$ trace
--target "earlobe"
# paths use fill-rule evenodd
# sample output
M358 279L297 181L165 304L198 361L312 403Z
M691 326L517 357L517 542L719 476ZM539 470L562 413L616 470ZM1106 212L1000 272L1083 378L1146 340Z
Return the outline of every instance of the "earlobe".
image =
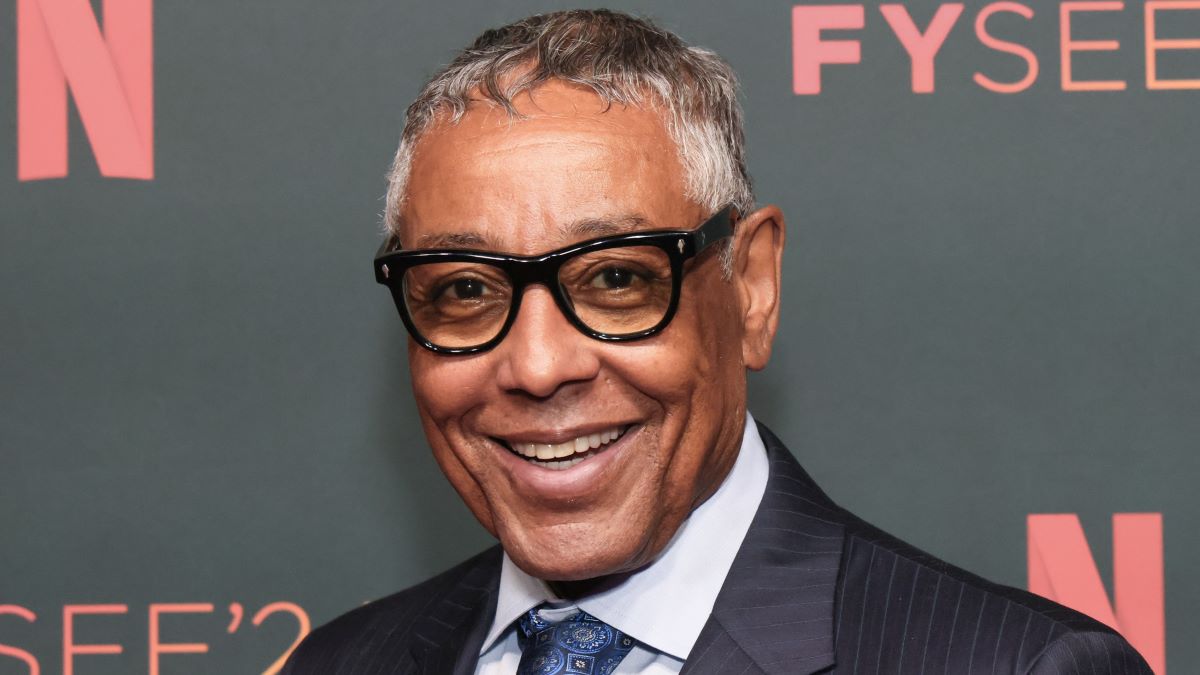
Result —
M775 205L769 205L752 212L737 225L734 244L734 279L741 304L743 324L743 360L747 368L758 371L765 367L770 357L774 338L778 325L779 301L781 290L782 258L786 237L786 230L782 212Z

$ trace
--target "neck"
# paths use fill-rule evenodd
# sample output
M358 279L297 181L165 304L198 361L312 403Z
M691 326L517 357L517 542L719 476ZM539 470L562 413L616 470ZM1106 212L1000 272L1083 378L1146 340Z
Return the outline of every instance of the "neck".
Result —
M620 584L629 576L632 572L622 572L589 579L564 581L546 581L554 595L565 600L573 601L608 590Z

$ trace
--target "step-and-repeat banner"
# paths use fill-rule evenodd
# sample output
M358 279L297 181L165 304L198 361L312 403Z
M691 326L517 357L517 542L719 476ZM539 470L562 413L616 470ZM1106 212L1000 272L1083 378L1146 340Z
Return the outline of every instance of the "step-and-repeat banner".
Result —
M415 414L406 371L406 334L369 266L379 233L384 179L407 105L427 77L482 30L565 2L6 0L0 17L0 674L272 673L303 633L349 608L410 585L491 543L432 463ZM1200 199L1200 2L1181 0L814 3L675 1L610 4L646 16L725 56L743 77L750 167L761 201L781 204L790 224L782 324L773 364L751 378L751 410L783 438L835 500L924 549L981 574L1076 606L1121 630L1160 672L1197 669L1200 548Z

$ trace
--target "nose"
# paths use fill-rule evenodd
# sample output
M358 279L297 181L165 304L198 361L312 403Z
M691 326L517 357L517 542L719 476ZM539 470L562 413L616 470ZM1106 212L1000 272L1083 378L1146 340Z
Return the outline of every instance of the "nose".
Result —
M595 341L579 332L559 309L548 289L538 284L526 288L518 314L507 335L496 348L501 361L497 374L497 384L505 390L522 392L538 398L549 397L566 384L591 380L599 373L599 360L595 352Z

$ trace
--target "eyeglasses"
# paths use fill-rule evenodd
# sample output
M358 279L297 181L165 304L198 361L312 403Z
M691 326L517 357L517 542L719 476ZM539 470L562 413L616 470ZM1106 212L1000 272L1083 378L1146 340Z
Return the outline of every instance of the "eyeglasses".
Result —
M391 236L381 246L374 260L376 281L388 287L405 326L416 341L429 350L444 354L471 354L494 348L505 336L517 317L525 286L539 283L548 289L562 312L582 334L603 341L627 341L648 338L664 329L677 311L685 261L696 256L733 232L733 206L727 206L692 231L644 231L589 240L538 256L513 256L473 250L392 250Z

